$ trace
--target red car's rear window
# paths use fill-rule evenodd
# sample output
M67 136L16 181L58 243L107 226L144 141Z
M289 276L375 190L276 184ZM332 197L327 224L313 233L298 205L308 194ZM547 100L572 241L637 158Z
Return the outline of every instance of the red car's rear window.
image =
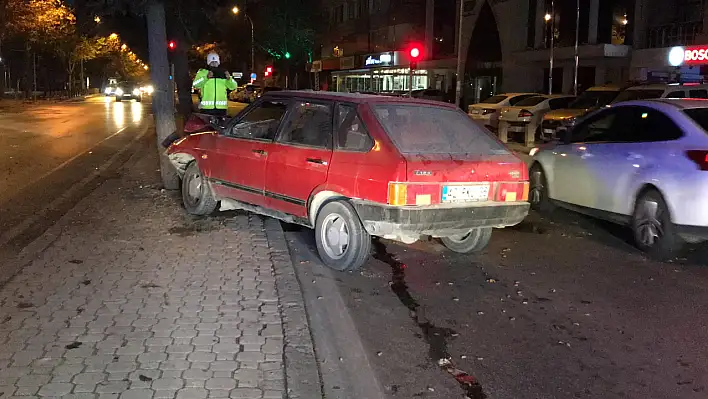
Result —
M400 152L406 154L506 155L510 152L499 142L462 112L449 108L421 105L399 104L376 104L372 107L377 118Z

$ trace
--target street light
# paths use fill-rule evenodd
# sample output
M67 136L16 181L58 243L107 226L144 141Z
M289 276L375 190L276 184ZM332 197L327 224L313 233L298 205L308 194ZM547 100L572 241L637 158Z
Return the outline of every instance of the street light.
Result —
M548 13L546 13L544 17L545 22L549 22L551 19L551 15Z
M121 50L124 51L127 49L127 45L125 44L124 43L121 47Z
M111 39L116 39L118 38L118 34L116 33L110 33L112 34L108 37Z
M95 16L94 21L98 24L102 23L101 22L101 20L100 16Z
M244 15L248 20L250 24L251 28L251 72L255 71L255 55L254 57L255 52L254 47L255 47L254 32L254 25L252 20L248 14L244 13ZM240 11L241 10L237 7L239 6L234 6L232 9L233 14L237 15ZM288 58L290 57L285 57Z

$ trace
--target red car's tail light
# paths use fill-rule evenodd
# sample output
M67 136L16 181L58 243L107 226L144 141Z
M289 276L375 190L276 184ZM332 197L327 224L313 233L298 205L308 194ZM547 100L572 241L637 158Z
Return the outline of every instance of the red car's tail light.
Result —
M388 204L396 206L415 205L422 206L440 203L440 193L441 187L438 183L430 184L412 184L408 183L390 182L388 188Z
M689 150L685 152L689 159L696 163L699 169L703 171L708 171L708 150Z
M518 117L532 117L533 115L533 113L529 111L524 109L519 112Z

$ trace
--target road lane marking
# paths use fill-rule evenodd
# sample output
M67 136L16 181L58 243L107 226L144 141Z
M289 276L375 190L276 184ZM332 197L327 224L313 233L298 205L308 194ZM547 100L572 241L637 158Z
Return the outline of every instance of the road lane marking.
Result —
M138 141L144 137L148 130L149 123L144 126L143 131L139 134L125 146L118 151L86 177L74 184L51 202L45 207L37 212L31 217L29 217L19 224L11 228L6 232L0 236L0 249L19 236L26 230L45 217L51 211L55 209L70 197L104 172L121 156ZM124 128L102 141L104 141L126 129Z
M19 193L30 186L44 179L65 167L72 162L80 157L93 152L93 150L108 140L116 136L126 130L130 126L127 126L120 129L116 132L106 137L100 141L90 148L80 153L65 161L59 165L48 172L24 185L15 192ZM4 205L5 203L9 202L9 197L7 200L0 202L0 205Z

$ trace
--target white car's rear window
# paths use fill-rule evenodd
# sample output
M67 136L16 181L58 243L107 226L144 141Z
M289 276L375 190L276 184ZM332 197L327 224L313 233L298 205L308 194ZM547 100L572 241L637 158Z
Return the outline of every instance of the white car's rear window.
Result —
M504 155L509 154L507 148L462 112L448 108L420 105L376 104L372 107L377 118L400 152L404 154L431 154Z
M708 108L693 108L684 110L684 113L688 116L701 127L704 131L708 133Z

